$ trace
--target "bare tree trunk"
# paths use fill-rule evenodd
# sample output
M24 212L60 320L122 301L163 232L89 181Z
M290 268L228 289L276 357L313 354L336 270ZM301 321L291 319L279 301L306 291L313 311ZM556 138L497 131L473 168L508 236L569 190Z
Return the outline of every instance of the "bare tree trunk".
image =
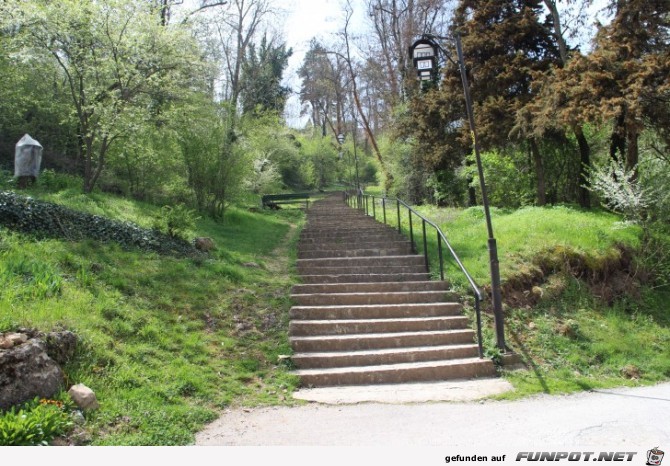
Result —
M580 182L578 190L579 196L579 203L581 207L590 208L591 204L589 186L589 170L591 166L590 159L590 148L586 138L583 133L582 126L580 125L576 125L573 129L578 143L580 154Z
M639 132L634 128L629 127L627 132L626 151L626 169L633 171L633 179L637 179L637 166L639 159L639 145L638 147Z
M578 198L580 206L590 208L590 192L588 188L589 185L588 172L591 166L590 161L590 148L587 140L583 132L582 125L574 125L572 129L577 140L580 154L580 162L579 179ZM551 14L553 20L554 30L554 36L558 45L562 68L568 63L568 50L562 27L561 17L555 0L543 0Z
M357 87L356 76L351 58L348 31L348 26L351 18L352 12L351 4L349 2L346 12L345 24L343 34L346 50L345 60L350 74L352 94L358 111L369 141L380 164L385 181L385 188L388 192L393 183L393 175L389 172L378 146L376 139L373 133L368 119L361 104L359 93Z
M537 143L533 137L529 141L535 169L537 181L537 203L540 207L546 205L546 189L545 172L542 158Z

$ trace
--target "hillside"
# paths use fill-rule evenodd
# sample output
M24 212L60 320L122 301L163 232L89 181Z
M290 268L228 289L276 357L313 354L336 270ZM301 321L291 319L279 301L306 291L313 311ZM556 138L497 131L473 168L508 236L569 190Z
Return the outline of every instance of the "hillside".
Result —
M666 281L668 239L659 232L653 243L642 245L642 231L639 226L625 222L617 215L597 209L587 210L566 206L493 209L492 216L499 255L506 326L506 344L521 356L530 370L504 374L517 388L504 397L517 397L534 393L560 393L612 386L646 384L670 378L670 293ZM490 281L485 224L481 207L458 209L421 206L418 210L438 223L476 282L488 290ZM467 292L464 280L453 263L447 263L446 275L456 288ZM493 333L489 326L484 333L489 356L497 357ZM391 212L388 219L390 224L396 224L398 218ZM436 257L435 246L429 241L431 256ZM401 214L404 230L408 227L405 214ZM439 270L434 258L432 271Z
M69 442L88 444L157 445L188 444L202 424L214 419L218 410L231 404L291 404L290 394L296 383L285 365L278 363L278 356L290 352L287 337L288 290L294 279L290 262L303 214L299 211L253 212L241 207L230 209L223 224L200 218L188 236L209 236L218 247L207 255L160 254L109 242L47 238L41 239L0 228L0 332L25 327L47 331L60 328L72 329L81 339L76 359L64 367L69 383L84 383L96 392L102 408L87 415L87 423L73 432ZM75 188L52 191L38 188L28 193L32 196L119 221L132 221L148 229L160 214L158 207L98 193L83 196Z

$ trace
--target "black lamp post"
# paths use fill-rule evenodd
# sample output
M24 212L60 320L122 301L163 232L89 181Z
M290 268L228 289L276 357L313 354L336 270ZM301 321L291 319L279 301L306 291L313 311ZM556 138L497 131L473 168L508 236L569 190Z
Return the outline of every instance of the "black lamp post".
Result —
M417 71L418 77L421 81L436 79L437 75L437 51L441 50L445 57L459 67L463 86L467 115L472 136L478 172L488 234L488 248L489 254L493 309L495 324L497 346L502 352L506 352L504 332L504 320L502 306L499 265L496 240L494 236L485 181L480 154L479 146L473 112L472 103L463 56L460 35L456 33L456 45L458 57L458 65L435 40L444 38L426 34L409 48L410 57Z

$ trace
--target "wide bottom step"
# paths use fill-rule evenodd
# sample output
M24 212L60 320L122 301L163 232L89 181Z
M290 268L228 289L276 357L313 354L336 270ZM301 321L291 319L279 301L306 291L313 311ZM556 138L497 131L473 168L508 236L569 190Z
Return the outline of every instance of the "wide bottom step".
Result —
M342 367L383 365L416 362L423 362L478 357L478 349L476 344L463 344L461 345L452 345L421 347L396 348L361 351L319 352L305 353L296 353L290 357L297 368L302 369L327 368Z
M415 363L407 363L373 366L366 366L322 369L308 369L295 371L294 374L299 376L303 386L324 386L377 384L464 379L490 377L495 374L495 368L492 361L485 359L469 358L449 361L435 361Z

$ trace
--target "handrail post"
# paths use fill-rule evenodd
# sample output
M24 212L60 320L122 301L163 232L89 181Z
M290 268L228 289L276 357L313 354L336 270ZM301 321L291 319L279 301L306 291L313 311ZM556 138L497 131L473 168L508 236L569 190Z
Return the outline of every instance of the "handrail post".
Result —
M385 203L386 199L385 197L383 198L382 198L383 216L384 224L386 224L386 210L385 206L386 202Z
M426 271L428 272L429 270L429 262L428 255L427 242L426 227L426 223L425 219L422 219L423 240L423 244L425 260Z
M482 334L481 314L480 307L480 301L479 297L477 293L475 293L475 306L477 326L478 351L480 359L484 357Z
M376 204L375 199L376 198L372 197L372 207L373 217L376 221Z
M400 207L400 203L399 199L396 199L397 209L397 218L398 228L398 232L401 233L401 226Z
M441 238L439 230L436 230L437 234L438 249L438 253L440 269L440 276L442 281L444 281L444 275L443 256L442 249Z
M408 208L409 225L410 237L412 253L416 254L416 249L414 243L413 225L412 220L412 213L410 209Z

